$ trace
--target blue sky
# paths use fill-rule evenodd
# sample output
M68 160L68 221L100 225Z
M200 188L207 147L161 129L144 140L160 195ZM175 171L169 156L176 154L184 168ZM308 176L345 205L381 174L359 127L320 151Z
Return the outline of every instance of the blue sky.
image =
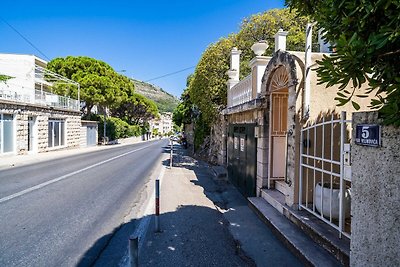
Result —
M274 8L283 8L284 0L208 0L192 1L188 0L118 1L87 0L75 1L50 1L2 0L0 17L10 24L29 40L49 58L71 56L88 56L107 62L117 71L125 70L124 75L145 81L187 68L195 66L208 45L217 40L239 30L240 23L245 17ZM25 41L3 21L0 19L0 53L34 54L42 58L47 59ZM174 75L150 81L172 94L179 97L186 85L186 77L195 70L193 68Z

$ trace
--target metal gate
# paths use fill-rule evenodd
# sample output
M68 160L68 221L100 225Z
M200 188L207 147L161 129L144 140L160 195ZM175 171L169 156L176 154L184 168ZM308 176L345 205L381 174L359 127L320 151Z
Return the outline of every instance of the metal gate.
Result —
M255 124L233 124L229 126L228 135L228 142L227 146L228 152L228 176L231 181L239 190L244 196L255 196L256 194L256 139L254 135Z
M97 130L97 126L92 126L88 125L87 128L87 146L93 146L97 145L97 134L98 136Z
M323 116L319 122L304 128L301 131L299 198L299 208L304 209L310 212L339 231L339 236L345 235L350 238L351 228L350 208L351 194L351 177L350 154L350 146L349 142L351 134L350 120L346 120L346 113L342 112L340 116L332 113L328 116Z

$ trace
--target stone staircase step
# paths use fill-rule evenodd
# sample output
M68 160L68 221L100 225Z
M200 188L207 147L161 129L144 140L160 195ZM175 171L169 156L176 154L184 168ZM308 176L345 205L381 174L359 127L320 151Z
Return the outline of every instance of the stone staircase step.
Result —
M273 231L282 242L300 259L308 266L341 266L346 265L340 262L331 254L319 245L296 225L261 197L252 197L248 199L249 205L256 213Z
M288 194L287 193L287 187L285 181L281 180L276 180L275 183L275 189L282 193L284 195Z
M326 250L345 266L349 266L350 248L350 239L344 236L340 240L338 231L310 213L304 210L297 210L289 208L285 203L285 196L276 190L271 190L263 189L261 196L271 205L288 219L296 225L315 242Z

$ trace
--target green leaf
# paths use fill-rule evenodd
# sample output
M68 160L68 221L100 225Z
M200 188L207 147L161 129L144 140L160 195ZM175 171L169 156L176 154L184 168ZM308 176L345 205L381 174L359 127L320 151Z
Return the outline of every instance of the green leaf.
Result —
M352 104L355 109L358 110L360 109L360 105L357 103L353 101L351 101Z

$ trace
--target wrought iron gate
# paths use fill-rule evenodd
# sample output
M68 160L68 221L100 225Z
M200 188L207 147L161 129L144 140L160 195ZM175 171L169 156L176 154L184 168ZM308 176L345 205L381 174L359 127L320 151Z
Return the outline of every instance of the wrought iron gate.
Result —
M346 120L346 113L342 112L340 117L336 114L331 114L328 116L323 116L319 122L301 129L300 170L299 193L299 208L307 210L339 231L339 237L343 234L350 238L351 229L350 218L351 184L350 149L349 141L351 132L350 124L351 120Z

